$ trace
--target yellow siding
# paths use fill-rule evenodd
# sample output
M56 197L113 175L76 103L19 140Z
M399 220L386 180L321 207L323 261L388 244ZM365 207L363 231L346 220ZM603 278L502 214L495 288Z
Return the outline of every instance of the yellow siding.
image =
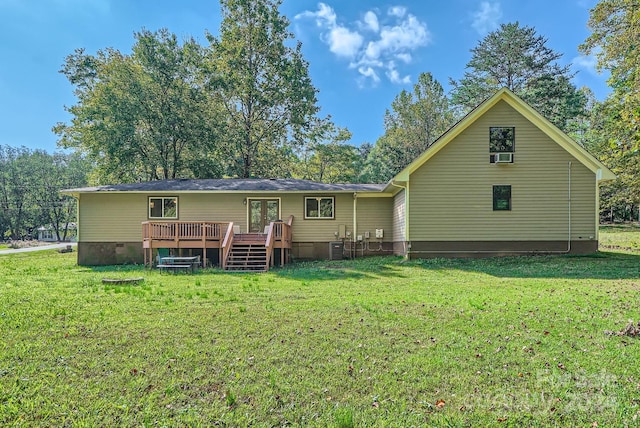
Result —
M80 238L81 242L131 242L141 240L142 232L141 223L148 220L148 196L178 196L178 221L231 221L240 226L242 233L247 232L248 206L243 203L244 199L280 199L280 218L286 221L290 215L294 215L293 230L294 240L298 242L327 242L335 240L340 225L345 225L348 231L353 231L353 194L325 194L321 196L335 196L335 220L304 220L304 194L299 193L282 195L199 193L163 192L150 194L104 193L94 193L82 194L79 214ZM385 229L385 238L390 239L391 225L390 213L392 198L360 198L358 202L359 217L362 224L358 226L360 233L369 230L373 233L377 227Z
M357 235L365 236L365 232L369 231L371 240L375 240L375 229L383 229L383 242L393 242L393 225L391 213L393 208L393 198L388 197L386 198L358 198L357 203Z
M494 241L517 240L563 240L568 238L568 198L569 162L571 162L571 194L572 240L586 240L595 238L595 195L596 189L595 174L588 169L502 100L447 145L431 159L411 175L410 239L414 241L472 241L483 240ZM515 126L515 151L513 164L489 164L489 130L491 126ZM492 211L492 185L512 185L512 211Z
M291 213L295 216L293 227L293 240L296 242L326 242L335 241L336 237L335 233L339 231L339 225L344 224L349 231L353 231L353 196L351 193L347 194L332 194L328 193L317 196L335 196L335 219L327 220L304 219L304 199L305 195L301 194L285 195L283 198L283 207L287 210L282 212L286 220Z
M147 220L147 210L148 204L146 195L136 194L119 194L89 193L80 195L79 224L79 241L84 242L131 242L142 241L142 222Z
M402 190L394 196L393 201L393 241L398 242L405 241L405 226L406 228L405 219L406 202L405 195L405 190Z

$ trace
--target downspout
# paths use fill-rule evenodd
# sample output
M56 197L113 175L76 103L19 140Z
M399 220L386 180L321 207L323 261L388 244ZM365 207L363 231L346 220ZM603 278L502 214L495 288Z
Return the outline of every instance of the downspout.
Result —
M568 191L567 195L568 199L568 226L567 249L558 251L509 251L510 254L533 254L537 253L548 254L568 254L571 250L572 217L571 206L571 181L572 183L571 171L572 161L568 161ZM412 251L412 253L421 254L454 254L464 252L464 253L479 254L485 254L502 253L503 251L445 251L431 250L433 251Z
M76 202L76 242L79 243L80 241L80 194L78 194L76 198L74 195L74 198Z
M572 225L571 198L572 197L571 192L571 169L572 163L570 160L568 163L568 235L567 248L566 253L569 253L571 250L571 241Z
M353 230L352 234L351 245L353 253L353 258L355 259L357 255L357 250L356 246L357 240L357 192L353 192Z
M410 242L409 240L409 183L407 182L405 186L399 185L392 180L390 183L393 186L405 190L405 213L404 217L405 225L405 230L403 244L403 249L404 257L408 259L409 257L408 250L412 247L406 243Z
M597 242L599 242L599 233L600 211L600 178L598 173L596 176L596 192L595 199L596 203L595 210L595 231L594 235ZM640 223L640 206L639 208L639 225ZM598 170L599 173L602 170Z

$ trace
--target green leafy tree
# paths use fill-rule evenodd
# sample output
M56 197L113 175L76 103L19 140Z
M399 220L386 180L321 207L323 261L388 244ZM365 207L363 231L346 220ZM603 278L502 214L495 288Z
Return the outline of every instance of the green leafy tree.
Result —
M60 144L66 148L74 148L86 154L96 163L98 181L133 181L192 177L208 170L208 175L219 176L222 171L214 143L216 121L215 111L201 86L199 71L203 65L204 51L192 38L180 44L175 36L164 29L154 33L144 30L134 35L136 40L130 56L113 49L100 50L96 55L88 55L81 48L68 56L61 71L76 88L77 104L66 109L73 115L70 124L59 123L53 130L60 136ZM202 166L205 159L208 169Z
M367 165L362 174L363 181L386 182L422 153L443 133L455 122L455 115L452 109L440 83L429 73L422 73L413 88L412 93L404 90L393 100L391 110L387 110L385 114L385 133L376 143L370 152L367 161Z
M594 151L612 170L618 177L617 181L603 185L601 196L601 204L607 211L603 218L610 220L631 219L640 201L640 102L640 51L638 43L640 35L640 3L636 0L601 0L591 11L588 25L593 32L579 48L586 54L596 56L598 70L609 70L611 74L608 82L612 91L595 112L598 116L589 135Z
M534 28L521 26L516 22L502 25L482 39L476 47L471 50L473 56L467 65L463 78L458 81L450 80L453 87L451 95L452 103L460 107L465 111L469 111L503 87L507 87L526 101L557 126L563 130L567 128L572 120L583 114L586 101L584 94L571 83L573 75L567 66L560 66L557 61L562 55L546 46L547 39L537 34Z
M222 21L219 37L208 35L210 43L211 93L220 105L224 106L225 126L222 136L227 156L231 163L228 171L230 175L244 177L289 176L296 158L294 154L306 144L317 141L319 134L324 134L316 128L326 126L329 120L319 120L316 116L319 110L316 104L316 92L308 73L308 63L303 59L300 42L291 48L293 36L288 30L289 21L277 11L281 1L269 0L222 0Z
M352 134L347 129L337 129L333 134L329 143L316 143L309 145L307 150L300 156L296 167L297 173L296 175L302 178L319 182L336 183L348 183L356 181L359 171L361 157L358 148L345 142L351 139Z
M88 175L92 168L91 163L78 153L56 153L52 155L42 151L35 151L31 154L33 168L32 172L34 183L31 193L35 206L35 218L37 222L33 226L50 226L54 232L58 241L63 241L67 239L70 223L76 222L76 202L74 198L61 194L59 190L85 186L87 182Z
M598 70L608 69L611 73L609 84L613 90L609 98L609 103L617 108L618 119L613 128L614 133L613 138L619 140L621 144L632 144L637 147L640 143L640 3L636 0L602 0L591 10L588 25L593 32L580 47L585 54L596 54Z
M41 150L32 151L24 147L16 148L9 146L0 146L0 237L8 237L12 239L20 239L35 233L36 227L51 225L57 230L62 230L63 234L58 236L59 240L63 240L69 223L76 220L76 204L73 198L61 195L59 191L65 188L82 186L86 184L86 177L91 165L79 155L59 153L51 155Z
M16 240L26 235L26 225L30 219L32 201L30 197L30 191L33 186L33 177L29 151L26 147L16 148L8 146L0 146L0 208L3 236Z

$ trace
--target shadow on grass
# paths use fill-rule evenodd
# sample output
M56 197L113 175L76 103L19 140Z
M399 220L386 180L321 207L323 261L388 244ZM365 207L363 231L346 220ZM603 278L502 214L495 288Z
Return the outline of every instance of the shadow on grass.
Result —
M403 258L394 256L380 256L378 257L367 257L350 260L328 261L296 262L282 268L271 270L274 274L288 279L311 280L354 279L369 278L374 279L384 277L404 278L407 276L401 266Z
M462 271L482 273L500 278L555 278L578 279L640 279L640 254L617 252L600 252L587 256L551 255L485 258L479 259L448 259L438 258L407 261L400 257L394 256L366 257L353 260L297 262L285 266L272 268L270 274L289 279L304 281L308 280L359 279L369 278L373 280L386 277L406 278L412 275L406 268L415 268L433 271ZM122 265L118 266L103 266L85 267L89 271L117 277L137 275L153 272L140 265ZM260 273L225 272L217 268L199 270L193 273L165 273L162 275L260 275Z
M616 252L599 252L594 254L581 256L569 255L562 255L502 257L479 259L431 259L410 261L406 264L417 266L431 270L458 270L482 273L501 278L555 278L578 279L640 279L640 254L635 254Z
M329 280L337 278L346 279L353 278L408 277L412 273L404 268L415 268L433 271L464 271L481 273L499 278L555 278L578 279L640 279L640 254L635 254L616 252L599 252L595 254L582 256L564 255L501 257L474 259L427 259L406 261L398 257L374 257L343 261L321 261L292 264L285 268L272 271L277 275L291 279L310 280Z

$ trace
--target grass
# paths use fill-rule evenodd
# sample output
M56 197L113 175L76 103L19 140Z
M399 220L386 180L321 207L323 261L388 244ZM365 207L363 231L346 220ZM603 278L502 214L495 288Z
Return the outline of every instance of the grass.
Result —
M0 257L0 424L11 426L323 426L344 427L371 426L629 426L637 424L640 410L639 338L605 335L640 319L640 232L605 228L601 238L614 250L587 257L540 257L467 260L432 260L405 262L392 256L351 261L302 263L265 274L228 274L214 269L193 274L162 274L135 266L94 268L75 266L75 255L49 251ZM137 285L108 285L101 282L102 277L124 278L144 275L144 282Z
M620 224L616 225L607 225L601 227L600 242L601 249L610 250L608 249L628 251L640 248L640 233L638 233L639 227L633 224Z

